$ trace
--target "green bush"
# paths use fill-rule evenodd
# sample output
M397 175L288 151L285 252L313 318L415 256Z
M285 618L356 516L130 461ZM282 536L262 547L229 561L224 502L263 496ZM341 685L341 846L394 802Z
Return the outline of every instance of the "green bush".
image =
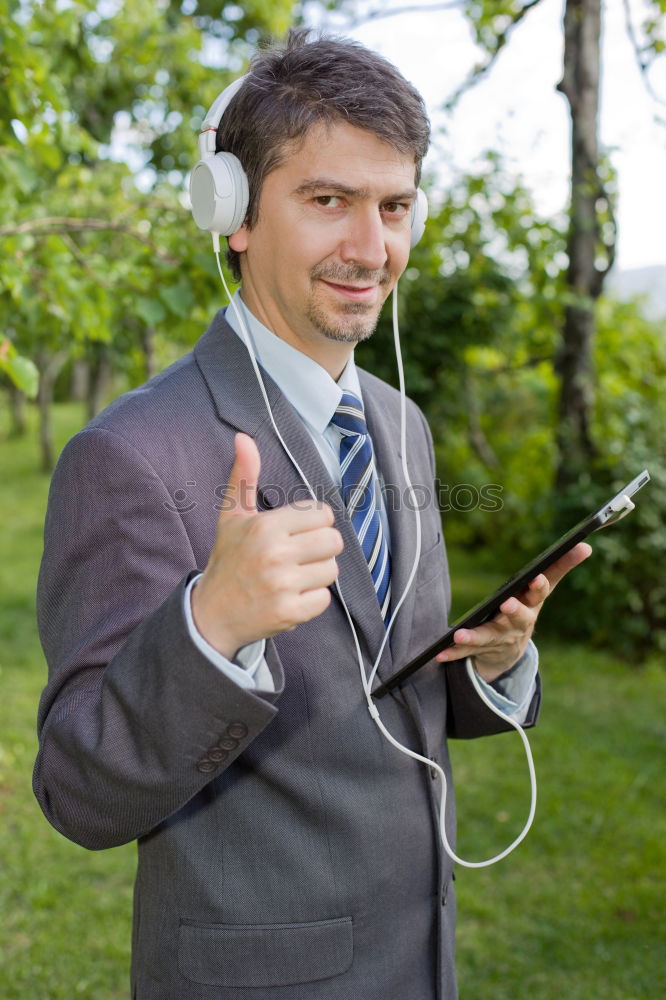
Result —
M598 380L594 433L600 455L586 480L564 496L553 498L554 521L559 525L575 523L575 518L603 501L647 466L652 480L636 498L636 510L618 524L596 533L590 540L596 553L591 560L569 577L546 608L545 625L612 649L622 655L642 659L651 653L666 653L666 511L663 500L666 489L666 397L662 389L666 378L666 324L649 323L632 304L601 303L599 314L599 328L596 357Z

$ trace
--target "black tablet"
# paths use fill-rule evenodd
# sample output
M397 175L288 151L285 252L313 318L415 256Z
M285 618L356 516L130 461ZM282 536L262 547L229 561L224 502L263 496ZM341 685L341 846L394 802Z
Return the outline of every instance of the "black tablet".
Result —
M505 600L522 592L532 580L573 547L597 529L614 523L635 508L630 498L650 480L649 472L646 468L604 505L576 525L503 584L494 594L469 610L434 643L399 670L373 692L373 697L380 698L404 681L441 651L454 644L453 635L458 628L473 628L486 622L494 617Z

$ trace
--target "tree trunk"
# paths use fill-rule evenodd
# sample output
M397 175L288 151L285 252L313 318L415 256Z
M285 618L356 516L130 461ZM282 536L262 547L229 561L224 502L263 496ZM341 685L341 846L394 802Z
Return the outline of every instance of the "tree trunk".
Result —
M481 411L472 373L466 365L464 377L467 415L468 419L468 433L470 445L487 468L496 468L499 462L483 430L481 423Z
M157 362L155 348L155 331L151 328L143 327L141 333L141 346L145 361L145 376L146 380L151 379L157 372Z
M9 437L16 438L24 436L27 432L26 411L26 395L16 386L10 382L8 388L10 411L11 420L9 432Z
M70 397L72 401L82 403L88 399L88 388L90 380L90 365L87 359L81 358L73 362L70 387Z
M39 418L39 437L41 456L41 467L44 472L49 473L53 471L55 461L52 431L51 414L55 383L58 375L68 358L68 351L50 352L42 351L37 354L36 362L39 372L39 379L37 399Z
M564 17L565 45L563 78L558 88L567 98L571 110L572 132L572 165L570 223L568 238L567 298L561 344L556 362L556 369L560 379L559 415L557 436L558 448L557 488L563 489L575 482L594 456L595 448L590 429L590 418L594 399L593 344L595 333L595 302L601 292L605 275L610 266L600 269L596 264L602 245L599 216L599 200L606 198L599 172L598 115L599 111L600 67L601 0L567 0Z
M108 391L111 374L110 350L107 344L93 344L89 371L88 394L87 400L88 419L92 420L97 413L102 409Z

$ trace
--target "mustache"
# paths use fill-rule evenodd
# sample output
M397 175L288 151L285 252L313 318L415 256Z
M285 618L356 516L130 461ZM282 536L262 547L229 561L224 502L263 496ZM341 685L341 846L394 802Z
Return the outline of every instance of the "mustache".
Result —
M363 283L370 285L387 285L390 281L390 275L387 269L372 270L353 264L348 265L336 264L321 264L313 268L310 274L311 280L325 280L340 284Z

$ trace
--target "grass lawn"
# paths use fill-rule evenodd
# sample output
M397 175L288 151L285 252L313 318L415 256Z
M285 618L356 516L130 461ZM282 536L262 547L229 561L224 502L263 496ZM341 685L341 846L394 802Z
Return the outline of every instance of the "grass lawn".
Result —
M0 996L5 1000L40 1000L81 997L108 1000L127 997L131 895L135 848L130 846L101 853L89 853L61 837L47 824L31 792L31 773L36 750L35 711L45 678L45 666L36 632L34 613L34 594L49 478L37 471L37 452L33 441L0 441L0 514L3 526L0 546L0 782ZM57 439L62 445L83 419L80 407L66 406L56 408Z
M666 995L666 942L663 931L666 860L666 802L664 794L664 668L656 663L639 671L602 654L544 639L540 644L544 683L544 705L540 725L530 734L539 778L539 800L535 828L513 856L488 870L458 870L459 929L458 946L461 1000L658 1000ZM50 828L32 797L30 781L36 746L34 715L46 672L34 626L34 592L48 479L38 472L34 442L0 441L0 514L4 528L0 540L0 908L0 997L4 1000L50 1000L54 998L109 1000L128 996L127 976L134 846L92 854L66 841ZM461 855L473 861L497 853L519 830L528 807L528 780L522 747L515 733L493 739L461 743L452 746L457 776ZM461 553L453 553L452 564L458 612L484 594L496 582L487 571L477 571ZM78 407L57 407L57 440L62 444L82 420Z

